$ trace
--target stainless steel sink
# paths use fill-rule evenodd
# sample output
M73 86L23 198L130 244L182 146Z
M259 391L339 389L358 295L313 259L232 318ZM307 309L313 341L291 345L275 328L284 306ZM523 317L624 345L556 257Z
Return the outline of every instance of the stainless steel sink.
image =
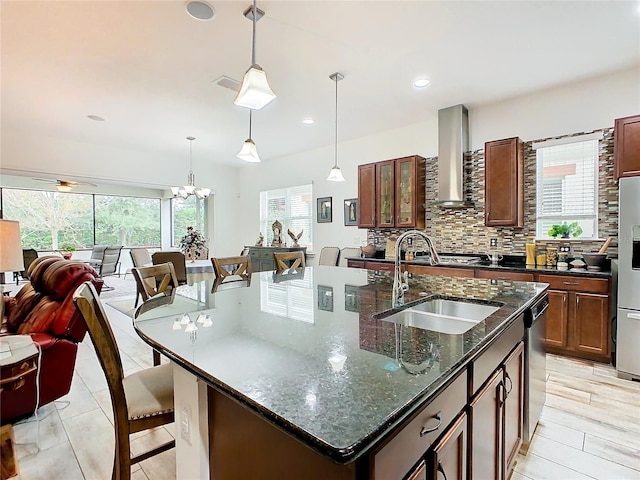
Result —
M470 302L455 300L438 298L429 300L412 307L411 310L427 313L435 314L440 316L453 317L464 319L468 321L482 321L501 307L489 304Z
M463 301L438 298L429 300L386 317L382 318L382 320L399 324L409 327L413 327L448 334L460 334L464 333L499 309L501 307L491 304L467 302Z

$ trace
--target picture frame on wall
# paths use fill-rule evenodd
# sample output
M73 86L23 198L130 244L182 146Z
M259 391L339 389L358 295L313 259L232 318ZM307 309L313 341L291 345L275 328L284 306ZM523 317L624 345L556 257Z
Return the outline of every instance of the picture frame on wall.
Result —
M358 198L353 198L351 199L344 199L344 226L358 226Z
M317 200L317 223L332 223L332 197L319 197Z
M329 286L318 285L317 288L318 300L317 298L318 305L318 309L324 311L333 312L333 288Z
M360 312L360 295L358 286L349 285L345 285L345 311L356 312L356 313Z

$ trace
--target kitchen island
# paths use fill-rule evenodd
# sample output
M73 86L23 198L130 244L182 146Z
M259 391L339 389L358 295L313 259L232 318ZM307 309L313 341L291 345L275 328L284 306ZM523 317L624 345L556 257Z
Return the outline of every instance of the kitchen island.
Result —
M472 403L480 398L510 354L517 352L523 336L523 313L547 288L541 284L414 274L405 298L407 306L434 297L452 297L496 305L497 310L464 333L447 333L403 326L385 320L391 311L391 273L333 267L313 267L288 278L271 272L254 273L250 285L211 293L212 282L180 287L170 303L149 308L136 319L135 327L140 336L175 363L177 478L288 478L323 479L400 478L412 471L427 475L428 459L453 427L463 432L465 457L467 416L473 417ZM203 318L198 322L198 314L210 314L211 322ZM522 416L522 398L514 403ZM473 423L469 419L469 437L473 436ZM180 324L184 313L191 317ZM409 443L404 438L411 432Z

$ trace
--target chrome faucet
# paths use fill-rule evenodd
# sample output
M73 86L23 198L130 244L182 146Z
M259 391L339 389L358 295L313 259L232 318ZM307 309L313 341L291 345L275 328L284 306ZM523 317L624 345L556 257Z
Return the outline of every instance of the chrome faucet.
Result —
M403 242L410 237L418 237L423 239L426 243L429 250L430 258L430 264L435 265L439 264L440 260L431 240L425 233L419 230L411 230L401 234L396 240L395 249L395 257L394 278L392 296L392 301L393 307L398 307L404 305L404 294L408 289L408 272L404 271L404 277L401 271L401 247Z

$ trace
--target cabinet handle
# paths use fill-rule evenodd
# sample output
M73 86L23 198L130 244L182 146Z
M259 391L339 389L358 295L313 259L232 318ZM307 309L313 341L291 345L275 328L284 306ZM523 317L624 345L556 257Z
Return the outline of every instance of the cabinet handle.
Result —
M505 379L509 381L509 387L507 391L506 392L506 397L508 397L511 392L513 387L513 383L508 373L508 372L505 371Z
M505 402L506 398L506 390L503 382L501 380L497 387L496 386L497 391L498 403L499 409L500 407L501 409Z
M438 423L433 427L429 428L423 426L420 432L420 437L424 437L426 434L430 433L439 429L441 425L441 411L440 411L434 415L433 418L437 419Z
M579 282L570 282L564 281L563 283L566 285L579 285Z
M448 480L445 472L443 466L442 468L442 463L439 461L438 463L437 472L441 474L444 478L444 480Z
M565 295L563 295L563 304L566 305L567 300L567 296Z

